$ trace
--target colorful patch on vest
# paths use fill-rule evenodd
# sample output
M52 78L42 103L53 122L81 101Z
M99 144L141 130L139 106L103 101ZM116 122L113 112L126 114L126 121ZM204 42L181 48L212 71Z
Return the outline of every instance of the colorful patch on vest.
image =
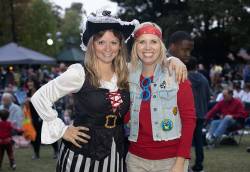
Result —
M173 124L172 120L168 119L165 119L161 122L162 128L164 131L169 131L173 128Z
M172 109L173 114L176 115L177 115L178 110L176 106Z

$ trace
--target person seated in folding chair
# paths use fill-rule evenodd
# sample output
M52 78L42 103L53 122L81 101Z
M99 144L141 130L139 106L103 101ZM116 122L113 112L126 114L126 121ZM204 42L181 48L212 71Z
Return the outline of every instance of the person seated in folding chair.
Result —
M216 143L217 140L231 128L235 126L244 125L245 118L247 117L247 113L244 109L244 105L243 104L239 99L233 98L233 90L228 88L227 88L223 90L223 95L224 99L219 102L207 113L206 118L206 122L211 121L208 131L207 136L207 140L208 144L212 145ZM217 114L217 118L215 120L215 118Z

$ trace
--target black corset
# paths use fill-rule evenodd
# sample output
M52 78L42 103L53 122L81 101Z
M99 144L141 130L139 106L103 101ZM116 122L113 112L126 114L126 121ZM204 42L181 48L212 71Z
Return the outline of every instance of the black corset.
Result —
M86 79L80 91L74 94L75 116L74 122L74 126L84 126L89 127L90 131L87 133L92 137L87 144L81 143L82 148L75 147L74 145L68 142L64 141L68 147L74 151L75 153L79 153L97 160L101 160L110 154L112 142L113 137L116 144L116 148L120 155L123 155L123 142L124 138L123 121L124 116L128 112L130 103L129 90L118 90L121 96L122 102L117 108L116 112L113 112L111 103L108 97L109 90L101 88L93 88Z

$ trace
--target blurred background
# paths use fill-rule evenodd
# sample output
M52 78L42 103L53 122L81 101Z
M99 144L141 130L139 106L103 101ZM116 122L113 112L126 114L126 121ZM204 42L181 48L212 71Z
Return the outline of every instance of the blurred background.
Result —
M80 37L82 21L86 19L87 15L101 8L111 10L113 15L117 15L124 20L138 19L140 22L149 21L157 23L162 28L164 42L168 46L169 35L178 30L184 30L191 34L195 44L191 55L196 57L198 63L197 70L204 75L209 82L211 95L209 104L210 108L221 100L220 97L224 88L233 88L237 95L242 94L238 98L245 104L250 103L250 0L144 0L0 0L0 101L3 93L9 93L13 96L12 100L22 111L30 90L38 80L40 86L64 72L70 64L84 61L84 52L80 47L81 41ZM250 168L250 148L246 149L250 144L250 119L244 127L234 133L233 138L237 142L223 144L215 149L205 149L205 157L204 166L206 172L248 172ZM26 172L54 171L57 157L57 147L42 146L41 158L31 157L34 153L30 147L30 142L19 135L14 135L17 171ZM69 125L74 116L72 94L56 102L55 107L64 121ZM10 171L7 156L4 157L2 171L6 172ZM250 111L248 108L248 117ZM38 161L30 161L32 159Z
M15 42L22 46L35 50L56 58L62 51L70 46L79 49L80 39L79 33L80 31L80 23L83 17L99 8L107 8L111 9L113 13L117 13L121 18L129 20L136 18L141 22L146 21L154 21L162 27L164 34L164 39L167 43L169 35L177 30L185 30L191 33L197 43L193 51L193 55L206 64L231 62L244 62L243 59L250 58L248 54L249 53L250 39L248 35L250 34L250 13L249 0L223 0L219 1L209 0L146 0L148 1L138 0L134 1L128 0L112 0L112 2L105 0L89 1L91 0L76 0L74 1L64 0L0 0L0 47L10 42Z

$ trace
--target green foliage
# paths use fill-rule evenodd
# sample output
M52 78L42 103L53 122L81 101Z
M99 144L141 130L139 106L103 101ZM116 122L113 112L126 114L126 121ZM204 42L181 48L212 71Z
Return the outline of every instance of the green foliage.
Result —
M82 16L85 12L81 12L82 7L82 3L73 3L71 7L67 9L64 16L62 14L62 8L56 5L50 3L50 1L40 0L0 0L0 46L16 40L18 44L26 47L40 52L52 56L56 56L63 47L65 47L69 40L79 47L80 43L80 29L79 29ZM49 37L55 42L52 46L47 45L48 33L52 36ZM60 36L57 35L58 32L62 32Z
M250 39L246 39L246 35L250 34L249 24L250 26L250 13L246 11L245 7L250 6L250 0L243 1L237 0L227 0L217 1L213 0L207 1L193 1L189 1L190 11L192 18L194 22L193 26L204 36L211 30L214 22L217 21L217 27L220 31L225 33L230 34L232 42L231 43L230 49L235 49L246 46L250 43ZM205 24L204 30L200 29L201 28L201 24L202 20ZM243 33L242 35L242 31L246 31Z
M13 0L2 0L0 3L0 8L4 10L1 14L0 26L2 26L0 32L4 34L0 38L0 45L3 45L9 42L15 41L14 37L16 36L16 40L20 45L25 46L34 50L50 55L56 55L58 47L54 46L53 48L49 47L46 43L47 40L46 33L50 33L55 34L57 25L56 19L52 12L51 4L46 3L42 0L21 0L17 1ZM11 6L14 9L11 12ZM13 16L13 21L11 17L11 16Z
M72 44L79 48L80 42L81 44L80 33L80 24L82 20L82 15L87 13L83 12L83 13L81 12L82 4L78 3L73 3L70 8L67 9L65 14L64 19L61 26L62 36L63 39L66 44Z
M24 16L23 13L28 7L32 0L21 0L17 1L11 0L0 0L0 42L0 46L12 41L13 41L14 38L13 37L12 26L18 38L18 32L23 26L23 22L22 21ZM14 20L14 24L12 24L12 19Z
M224 56L229 51L236 52L239 48L244 47L250 48L250 37L248 36L250 33L250 12L247 12L246 7L250 7L250 0L223 0L219 1L215 0L187 0L183 1L179 0L149 0L145 1L141 0L111 0L119 3L118 4L121 8L119 14L121 18L129 20L135 18L140 20L140 22L151 21L158 24L162 27L165 39L167 40L170 34L177 30L185 30L191 33L192 31L196 39L203 40L202 44L209 39L217 36L220 40L226 36L228 41L224 47ZM205 52L201 52L200 56L205 56ZM212 50L209 44L208 49Z
M42 52L46 54L55 55L57 52L58 48L56 44L50 47L46 44L46 42L48 38L46 35L48 33L52 33L52 39L57 30L56 25L56 19L53 14L51 10L51 5L46 3L45 4L43 0L36 0L31 3L29 8L24 11L25 15L25 17L23 21L24 23L24 27L25 28L20 31L20 41L24 47L25 46L26 46L37 51Z

